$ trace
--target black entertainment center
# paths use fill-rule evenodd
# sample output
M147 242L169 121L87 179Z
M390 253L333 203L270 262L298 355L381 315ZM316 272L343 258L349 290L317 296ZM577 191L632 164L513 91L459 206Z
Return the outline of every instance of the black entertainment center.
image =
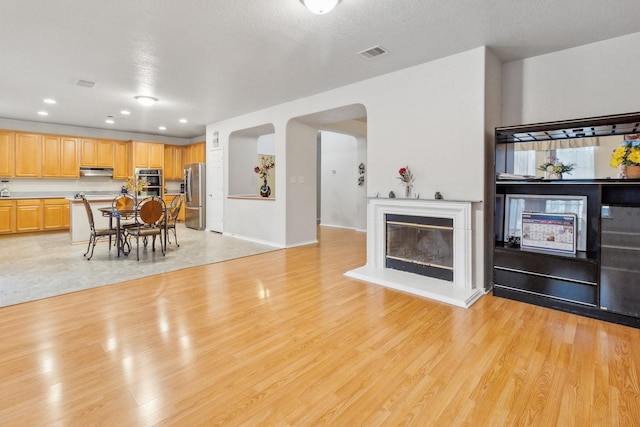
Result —
M494 295L640 328L640 179L626 178L624 166L616 170L608 164L612 147L640 132L640 113L635 113L576 120L497 128L495 132L496 150L494 275ZM566 173L559 179L550 179L550 174L539 170L542 156L547 157L551 153L559 158L559 153L579 159L581 178L574 178ZM562 236L563 226L556 226L560 234L555 236L554 224L531 225L523 221L531 211L541 216L567 214L574 228L565 227L568 235ZM532 249L519 245L523 236L529 237L530 232L540 236L541 248ZM574 233L572 251L562 250L559 240ZM534 173L531 164L536 166Z

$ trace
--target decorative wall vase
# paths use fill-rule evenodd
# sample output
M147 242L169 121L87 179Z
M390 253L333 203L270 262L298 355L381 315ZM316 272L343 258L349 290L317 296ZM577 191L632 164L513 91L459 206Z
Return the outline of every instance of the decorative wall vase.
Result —
M640 166L634 165L630 165L632 166L626 166L626 174L627 178L632 179L639 179L640 177Z
M263 179L263 184L260 188L260 195L265 198L270 196L271 192L271 190L267 182L266 178Z
M563 174L561 173L550 173L549 175L549 179L552 180L562 180L563 178Z

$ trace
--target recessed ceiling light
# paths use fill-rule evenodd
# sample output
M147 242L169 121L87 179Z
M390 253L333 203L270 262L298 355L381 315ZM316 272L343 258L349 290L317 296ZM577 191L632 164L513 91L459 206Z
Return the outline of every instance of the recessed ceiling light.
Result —
M43 102L49 104L56 104L56 101L54 99L48 98L46 99L44 99Z
M159 126L158 129L162 131L165 131L167 128L164 126Z
M36 114L43 116L47 116L48 114L48 112L44 111L40 111Z
M182 119L179 120L180 123L187 123L187 119L182 118Z
M115 123L113 119L111 118L109 118L105 120L105 123L109 124L113 124Z
M123 115L130 115L131 113L127 110L122 110L120 113Z
M146 106L151 106L155 104L158 100L157 98L149 96L136 96L135 98L141 105Z

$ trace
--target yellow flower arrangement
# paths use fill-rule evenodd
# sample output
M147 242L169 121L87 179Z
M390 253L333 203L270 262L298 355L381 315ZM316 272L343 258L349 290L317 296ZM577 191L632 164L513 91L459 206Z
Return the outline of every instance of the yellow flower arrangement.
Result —
M628 135L622 142L620 146L613 151L610 162L610 166L615 168L621 165L626 166L640 166L640 142L639 135Z
M132 192L135 190L135 194L137 194L144 190L147 186L147 182L145 178L139 178L138 177L137 182L134 177L130 176L131 177L128 177L125 183L124 187L127 191Z

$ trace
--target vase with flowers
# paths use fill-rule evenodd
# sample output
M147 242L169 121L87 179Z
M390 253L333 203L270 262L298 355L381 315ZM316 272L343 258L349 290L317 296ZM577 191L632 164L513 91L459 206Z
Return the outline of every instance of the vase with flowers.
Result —
M414 177L408 165L404 167L400 168L398 172L400 176L396 177L401 181L401 184L405 186L405 197L410 199L411 195Z
M254 172L259 175L263 182L260 187L259 192L262 197L269 197L271 194L271 189L267 182L270 172L275 166L275 162L273 156L269 156L261 155L258 161L259 165L254 168Z
M137 180L132 176L127 178L124 186L122 188L123 192L131 193L136 197L142 193L147 186L147 182L145 178L138 178Z
M540 165L539 165L538 169L547 173L547 179L562 179L564 173L571 174L571 171L575 168L576 164L575 163L565 164L560 161L556 156L552 155L548 157L546 162Z
M636 134L632 135L627 135L620 145L613 151L610 162L610 167L620 167L621 178L627 178L636 179L640 178L640 135Z

